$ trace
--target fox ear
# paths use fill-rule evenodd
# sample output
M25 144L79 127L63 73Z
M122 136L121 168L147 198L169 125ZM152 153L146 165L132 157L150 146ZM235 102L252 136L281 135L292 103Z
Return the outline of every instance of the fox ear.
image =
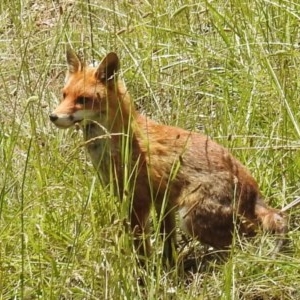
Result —
M69 47L68 47L66 52L66 56L67 60L69 73L72 74L82 70L84 65L84 64L78 55Z
M111 79L119 69L120 65L119 63L119 59L116 53L112 52L108 54L107 55L107 56L103 59L98 67L98 68L95 75L98 80L102 82L105 82Z

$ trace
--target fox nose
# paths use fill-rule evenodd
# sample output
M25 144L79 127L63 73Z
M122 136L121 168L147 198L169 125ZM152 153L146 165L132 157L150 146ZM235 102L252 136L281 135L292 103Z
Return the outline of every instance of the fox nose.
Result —
M55 122L58 118L58 116L56 114L52 113L49 115L50 120L53 122Z

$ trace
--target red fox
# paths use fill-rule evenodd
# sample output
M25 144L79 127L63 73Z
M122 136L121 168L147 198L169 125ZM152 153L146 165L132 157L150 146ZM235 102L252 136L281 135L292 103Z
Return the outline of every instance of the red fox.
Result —
M83 132L86 146L103 186L113 185L115 195L121 198L131 197L130 221L136 249L140 255L150 255L149 230L149 212L153 204L161 221L160 230L164 240L164 255L171 259L176 240L175 227L176 213L183 229L203 243L222 250L231 245L233 233L236 228L240 235L253 236L259 227L281 236L278 249L287 230L287 220L283 213L266 205L257 183L246 168L223 147L205 135L175 127L158 124L149 118L140 114L135 108L126 87L118 75L120 65L118 56L114 53L109 53L97 67L86 66L77 54L68 48L67 53L68 70L61 103L50 115L50 119L58 128L68 128L80 122Z

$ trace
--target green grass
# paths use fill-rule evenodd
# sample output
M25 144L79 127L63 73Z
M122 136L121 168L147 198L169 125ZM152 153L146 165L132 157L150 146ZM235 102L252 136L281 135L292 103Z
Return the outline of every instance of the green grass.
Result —
M92 1L5 1L0 3L0 77L1 97L0 144L0 299L300 299L299 282L300 245L298 207L290 211L290 249L273 260L268 254L272 246L272 236L260 235L252 241L238 241L225 262L219 263L215 256L198 271L182 275L180 262L177 269L164 269L161 265L161 243L156 243L154 254L144 270L138 267L131 243L125 204L120 203L101 188L85 151L80 147L81 133L74 130L59 131L48 121L48 115L60 100L65 70L65 48L68 43L80 51L88 62L92 57L99 61L108 51L116 51L122 59L122 75L139 110L160 122L204 132L231 150L252 172L272 206L281 208L299 195L300 83L299 21L300 5L297 1L243 1L239 0L213 1L178 0L174 1ZM192 248L200 264L204 250L197 242Z

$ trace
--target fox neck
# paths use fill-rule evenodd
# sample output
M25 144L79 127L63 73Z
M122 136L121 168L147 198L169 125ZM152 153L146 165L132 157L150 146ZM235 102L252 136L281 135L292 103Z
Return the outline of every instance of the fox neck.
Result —
M123 192L124 180L123 172L127 161L128 149L131 149L133 141L136 140L136 132L140 129L138 129L136 120L138 115L132 104L128 94L121 93L120 92L117 107L110 106L108 112L103 115L99 114L99 119L95 119L85 124L83 127L84 138L88 152L91 158L93 165L97 171L101 182L104 187L109 186L114 186L114 194L122 195Z
M117 101L110 103L105 112L100 112L93 120L87 121L83 124L84 138L87 143L91 140L101 140L105 137L110 139L115 146L117 146L117 140L122 140L121 136L133 136L136 130L138 130L136 121L138 117L138 114L135 109L132 103L129 95L125 88L124 90L119 88L117 95Z

